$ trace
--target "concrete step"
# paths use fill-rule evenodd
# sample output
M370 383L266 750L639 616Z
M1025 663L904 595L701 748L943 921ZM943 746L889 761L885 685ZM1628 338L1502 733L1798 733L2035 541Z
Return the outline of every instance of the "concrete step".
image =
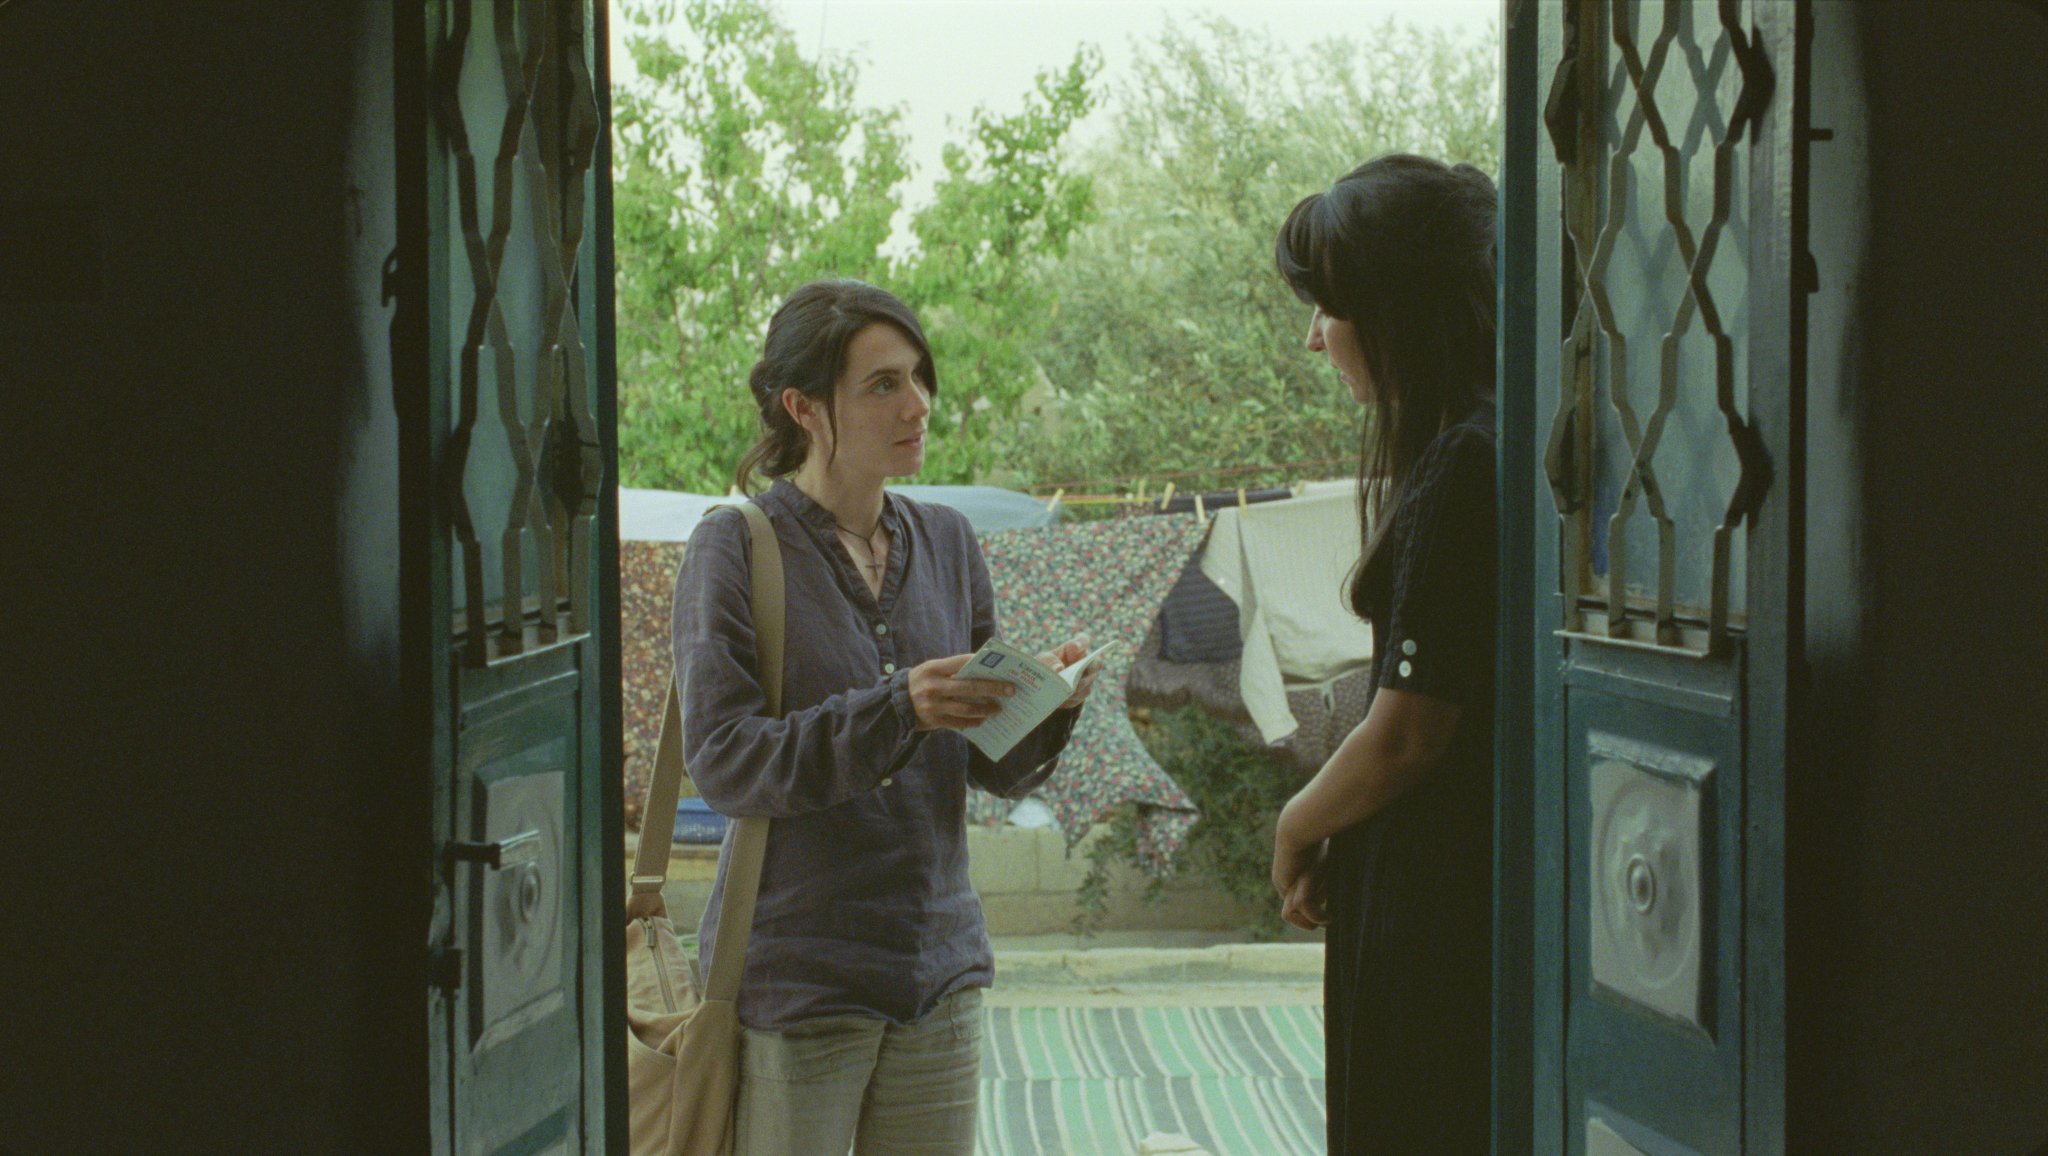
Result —
M1166 985L1221 986L1275 984L1319 987L1323 973L1323 945L1319 942L1233 943L1193 946L1118 946L1036 949L996 946L995 983L999 989L1128 987Z

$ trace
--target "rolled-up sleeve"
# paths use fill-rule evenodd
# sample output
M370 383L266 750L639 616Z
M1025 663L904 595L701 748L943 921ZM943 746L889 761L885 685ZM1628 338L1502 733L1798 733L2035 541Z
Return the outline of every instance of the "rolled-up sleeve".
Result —
M1389 535L1397 550L1384 638L1387 652L1380 665L1379 685L1466 706L1490 694L1494 662L1495 518L1496 514L1493 447L1486 438L1458 429L1436 441L1416 464L1409 488Z
M673 656L683 717L683 751L690 778L709 807L730 817L786 816L824 810L871 790L911 758L921 739L907 689L907 671L900 671L777 718L763 717L765 695L759 675L757 636L750 605L749 538L744 516L737 511L706 517L694 531L677 578L672 621Z
M970 781L983 790L1002 798L1021 798L1050 777L1069 738L1079 710L1057 709L999 760L992 760L970 744L968 774ZM979 542L970 536L969 543L972 616L971 638L974 651L997 636L994 591Z

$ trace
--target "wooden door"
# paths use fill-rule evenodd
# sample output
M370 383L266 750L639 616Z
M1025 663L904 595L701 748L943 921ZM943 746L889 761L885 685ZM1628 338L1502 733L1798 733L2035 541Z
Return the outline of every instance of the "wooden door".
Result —
M1523 673L1505 680L1529 754L1503 751L1504 784L1523 768L1528 784L1503 790L1503 832L1529 836L1522 853L1504 839L1503 890L1528 895L1526 920L1503 906L1503 979L1504 1035L1503 1075L1525 1086L1502 1094L1504 1143L1573 1156L1726 1156L1782 1150L1783 786L1787 682L1798 595L1799 409L1804 199L1793 163L1802 127L1795 72L1803 2L1573 2L1511 6L1509 101L1525 131L1509 157L1504 268L1533 279L1534 294L1507 294L1509 340L1522 333L1532 354L1507 356L1510 391L1534 381L1534 406L1504 409L1506 509L1531 519L1533 565L1504 571L1527 586L1507 603Z
M604 29L587 0L439 0L408 6L398 24L402 236L391 274L400 299L401 393L407 393L407 579L425 646L415 698L435 739L437 895L429 980L435 1059L437 1150L461 1156L600 1153L622 1147L606 1098L623 1054L617 1010L619 851L615 502L605 500L613 441Z

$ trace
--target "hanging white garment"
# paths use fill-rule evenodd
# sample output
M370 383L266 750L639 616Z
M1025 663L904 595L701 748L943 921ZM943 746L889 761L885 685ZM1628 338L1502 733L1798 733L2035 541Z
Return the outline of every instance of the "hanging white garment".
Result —
M1323 683L1371 661L1371 630L1352 613L1345 595L1347 580L1360 552L1358 499L1354 481L1311 482L1294 499L1219 509L1201 563L1202 571L1237 603L1244 646L1240 677L1242 699L1265 742L1276 743L1299 726L1286 704L1287 683Z

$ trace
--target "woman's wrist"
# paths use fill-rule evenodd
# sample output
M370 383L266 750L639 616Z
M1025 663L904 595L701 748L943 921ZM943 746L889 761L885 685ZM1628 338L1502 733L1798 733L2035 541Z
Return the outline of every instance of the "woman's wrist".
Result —
M1291 850L1299 851L1321 840L1309 837L1309 832L1304 830L1306 815L1303 805L1303 795L1298 793L1289 800L1280 811L1276 824L1276 843Z

